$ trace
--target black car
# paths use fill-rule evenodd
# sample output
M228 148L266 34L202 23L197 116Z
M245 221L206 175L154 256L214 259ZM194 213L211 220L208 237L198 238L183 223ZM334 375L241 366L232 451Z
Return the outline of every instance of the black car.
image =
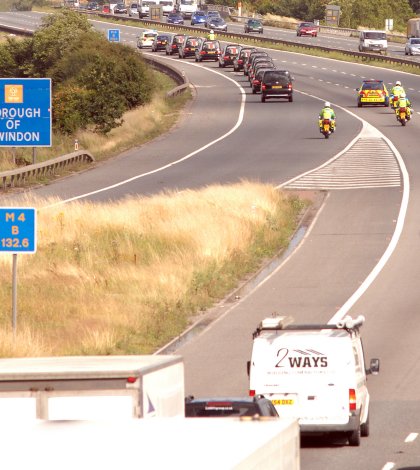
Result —
M200 37L194 36L186 36L182 44L179 45L178 50L179 58L185 58L195 56L195 51L198 49L202 39Z
M219 57L219 67L233 66L233 63L234 59L238 54L240 48L239 44L227 44Z
M244 32L247 33L256 32L262 34L263 32L263 25L261 21L257 19L249 19L245 22L244 27Z
M275 68L274 62L268 57L263 57L261 58L257 57L251 64L248 71L248 78L251 83L254 78L256 69L259 65L271 65Z
M256 48L248 47L241 47L239 52L237 56L234 59L233 64L234 70L235 72L243 70L245 61L246 61L250 53L258 50Z
M255 56L264 57L264 56L267 57L269 56L268 53L261 51L257 51L251 52L248 57L244 64L244 66L243 71L244 75L248 75L248 71L253 59Z
M200 62L204 60L211 60L218 61L221 49L220 48L220 44L218 40L203 40L200 45L200 46L195 52L195 61Z
M124 3L118 3L114 8L113 12L115 13L113 14L126 14L128 13L128 9Z
M183 25L184 23L184 19L182 15L180 13L176 12L172 12L168 14L166 22L170 24L179 24Z
M292 84L293 78L288 70L279 70L275 69L265 71L261 79L261 102L265 102L268 98L286 98L289 102L293 102L293 86Z
M93 11L97 11L100 10L100 6L97 2L93 1L91 2L89 2L87 6L87 10Z
M275 65L263 65L259 67L258 67L255 72L254 77L251 83L252 91L253 95L261 91L261 80L263 75L265 71L275 69Z
M187 418L196 417L221 417L260 416L266 416L277 417L279 416L273 403L262 396L233 398L199 398L195 399L192 395L185 399L185 415Z
M156 52L166 50L166 46L170 39L170 35L168 34L158 34L154 39L151 48L152 52Z
M179 52L179 46L184 40L186 36L185 34L176 34L171 37L166 46L166 55L172 55Z

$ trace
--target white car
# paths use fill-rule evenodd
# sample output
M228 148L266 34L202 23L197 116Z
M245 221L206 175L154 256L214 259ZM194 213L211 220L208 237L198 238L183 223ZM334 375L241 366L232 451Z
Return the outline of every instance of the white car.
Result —
M292 318L279 316L264 319L253 334L253 346L251 360L248 364L250 381L249 396L262 395L271 400L281 417L299 420L301 435L330 434L339 433L346 437L351 446L359 446L361 436L369 436L369 409L370 397L368 392L366 375L379 373L379 359L372 359L369 368L365 367L363 349L359 330L365 320L363 316L354 319L347 317L335 324L294 324Z
M140 49L147 47L152 47L155 38L158 34L159 33L155 30L146 30L142 32L138 38L137 43L137 47Z
M136 3L131 3L129 8L128 11L128 15L131 17L139 17L138 4Z
M416 55L420 54L420 38L409 38L405 46L405 55Z

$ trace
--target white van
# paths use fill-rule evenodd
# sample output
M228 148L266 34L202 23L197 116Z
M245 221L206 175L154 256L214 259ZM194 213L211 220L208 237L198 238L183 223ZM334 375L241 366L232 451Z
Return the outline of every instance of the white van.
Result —
M264 319L253 334L252 358L248 365L248 371L250 378L249 396L263 395L272 401L281 417L298 419L302 435L311 434L344 433L352 447L360 445L360 437L369 435L369 395L366 382L366 375L379 373L379 359L371 359L369 370L365 368L363 350L359 329L365 318L361 316L354 320L348 317L336 324L306 325L293 324L292 317L281 317L277 316Z
M388 46L386 32L382 31L372 30L364 30L360 32L359 41L359 52L371 51L378 52L382 54L386 55Z

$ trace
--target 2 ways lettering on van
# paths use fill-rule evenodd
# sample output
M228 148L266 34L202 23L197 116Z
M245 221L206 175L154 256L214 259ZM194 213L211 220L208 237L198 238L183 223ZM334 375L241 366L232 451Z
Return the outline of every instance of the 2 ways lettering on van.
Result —
M287 348L282 348L277 351L277 356L278 360L275 365L276 368L286 367L295 368L324 368L328 367L328 358L322 353L318 351L312 349L300 350L291 350L291 351Z

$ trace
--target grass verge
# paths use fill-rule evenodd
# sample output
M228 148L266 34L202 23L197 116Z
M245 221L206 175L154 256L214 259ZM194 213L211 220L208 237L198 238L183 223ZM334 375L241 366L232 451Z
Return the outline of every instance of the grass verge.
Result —
M0 356L92 354L139 354L150 353L181 333L188 325L192 317L224 297L243 279L258 268L264 260L286 247L308 202L280 192L268 185L245 181L231 186L214 185L197 191L167 192L151 198L131 198L106 205L84 202L51 206L52 201L26 201L30 205L47 208L38 210L38 248L36 253L19 258L18 323L16 340L11 334L11 256L0 256L0 301L3 307L0 319Z

